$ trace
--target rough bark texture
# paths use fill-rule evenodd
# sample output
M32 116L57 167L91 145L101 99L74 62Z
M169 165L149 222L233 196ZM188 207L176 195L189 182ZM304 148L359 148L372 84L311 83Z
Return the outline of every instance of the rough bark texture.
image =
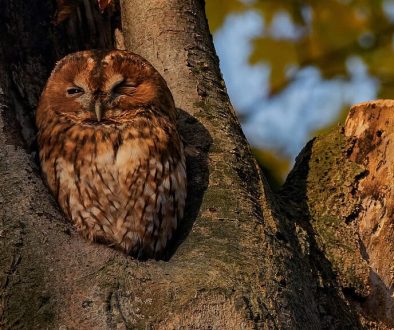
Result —
M312 140L301 153L281 192L282 201L286 201L286 211L293 215L297 226L304 228L313 243L312 247L322 253L313 259L324 266L322 274L331 275L333 285L340 287L346 302L352 310L357 312L360 325L368 328L389 329L394 328L393 269L394 229L392 191L394 186L393 165L393 155L389 146L393 141L393 116L394 102L390 100L381 100L362 103L352 107L344 127L338 127L325 136ZM312 245L307 244L307 255ZM301 231L300 238L306 235Z
M392 258L385 263L383 253L393 254L391 184L387 189L369 182L366 168L383 182L392 167L391 153L386 152L386 172L378 172L376 158L383 149L368 147L380 139L388 139L382 147L390 142L388 123L379 134L380 124L364 125L371 118L358 114L364 107L354 108L344 131L338 130L307 145L279 195L273 195L262 178L243 135L226 93L206 21L203 2L198 0L121 0L123 37L119 31L119 17L113 12L101 15L94 1L82 0L73 16L58 26L51 24L56 10L51 0L28 3L22 0L0 0L1 49L0 54L0 229L0 328L126 329L137 328L291 329L360 328L365 324L382 328L392 326ZM79 237L64 219L40 178L34 155L34 128L31 124L39 93L55 61L70 51L87 48L123 47L122 37L127 48L147 58L162 74L169 84L180 112L179 128L186 141L198 149L198 156L188 158L188 199L185 219L165 260L140 262L102 245L90 244ZM370 205L377 199L382 203L380 217L376 218ZM366 152L369 156L367 165L359 161ZM379 224L385 229L376 233Z

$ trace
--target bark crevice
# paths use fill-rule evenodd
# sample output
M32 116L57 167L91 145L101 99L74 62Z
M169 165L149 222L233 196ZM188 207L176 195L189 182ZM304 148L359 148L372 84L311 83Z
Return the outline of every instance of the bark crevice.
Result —
M352 111L345 128L334 131L309 143L301 154L283 189L276 195L270 190L250 151L226 92L204 12L203 0L178 0L120 1L125 48L146 57L166 79L179 109L179 129L186 142L197 149L198 153L187 158L189 192L185 218L166 260L139 262L107 247L86 242L67 223L41 180L31 147L33 138L31 122L40 91L56 60L69 52L88 48L122 47L118 4L102 16L94 0L81 0L74 16L56 26L52 23L56 9L52 1L38 1L33 8L21 0L0 2L0 26L4 32L0 37L3 46L0 52L0 176L3 180L0 189L0 328L56 328L62 326L72 329L90 328L191 328L266 329L287 328L302 329L375 327L385 329L391 326L393 281L389 268L374 254L381 241L370 239L378 234L393 241L388 230L393 207L384 197L391 196L390 185L377 186L370 182L374 170L391 176L390 127L383 122L364 132L360 128L368 122L378 121L378 115L362 111L363 107L377 111L383 116L393 106L379 104L359 106ZM367 212L380 205L380 216L375 218ZM359 231L357 226L366 219L367 231ZM384 252L394 255L391 244ZM384 159L376 164L373 159Z

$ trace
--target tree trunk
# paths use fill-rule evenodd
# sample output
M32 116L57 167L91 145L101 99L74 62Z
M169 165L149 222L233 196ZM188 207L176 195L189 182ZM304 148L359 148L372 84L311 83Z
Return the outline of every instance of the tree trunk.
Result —
M52 24L56 9L52 1L0 0L1 49L0 54L0 178L0 328L65 329L197 328L234 329L287 328L292 329L361 328L365 325L383 328L393 326L392 270L393 232L390 198L393 185L391 153L382 154L382 147L390 142L390 127L360 114L366 106L354 107L345 128L310 142L300 156L280 194L274 195L267 186L250 151L228 98L218 65L201 0L124 0L120 2L122 25L119 21L118 3L101 14L94 1L82 0L67 20L57 25ZM140 54L150 61L166 79L179 109L179 130L187 142L197 148L199 154L188 158L188 196L185 217L165 260L140 262L102 245L91 244L82 239L65 220L41 180L35 157L33 115L39 94L54 62L67 53L77 49L123 47L123 39L127 49ZM385 172L378 172L379 159L384 159ZM374 104L382 113L392 106ZM380 178L377 185L367 179L372 175ZM382 188L385 177L392 181ZM369 161L366 165L361 161L367 154ZM371 206L377 199L382 204Z

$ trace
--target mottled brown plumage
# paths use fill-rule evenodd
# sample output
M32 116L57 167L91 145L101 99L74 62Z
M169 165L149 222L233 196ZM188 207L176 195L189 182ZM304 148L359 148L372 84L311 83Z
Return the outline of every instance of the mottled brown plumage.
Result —
M90 240L105 242L137 257L157 257L161 255L183 215L186 193L185 157L182 143L175 126L175 108L172 96L163 78L147 61L135 54L122 51L85 51L66 56L55 67L42 94L36 116L41 166L49 187L57 199L64 212L80 233Z

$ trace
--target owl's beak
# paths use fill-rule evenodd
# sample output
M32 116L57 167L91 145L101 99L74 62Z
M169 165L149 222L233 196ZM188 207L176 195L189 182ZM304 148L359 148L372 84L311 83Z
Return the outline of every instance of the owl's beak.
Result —
M102 111L103 107L101 102L102 101L98 99L97 101L96 99L95 106L95 112L97 119L98 122L100 122L102 118Z

